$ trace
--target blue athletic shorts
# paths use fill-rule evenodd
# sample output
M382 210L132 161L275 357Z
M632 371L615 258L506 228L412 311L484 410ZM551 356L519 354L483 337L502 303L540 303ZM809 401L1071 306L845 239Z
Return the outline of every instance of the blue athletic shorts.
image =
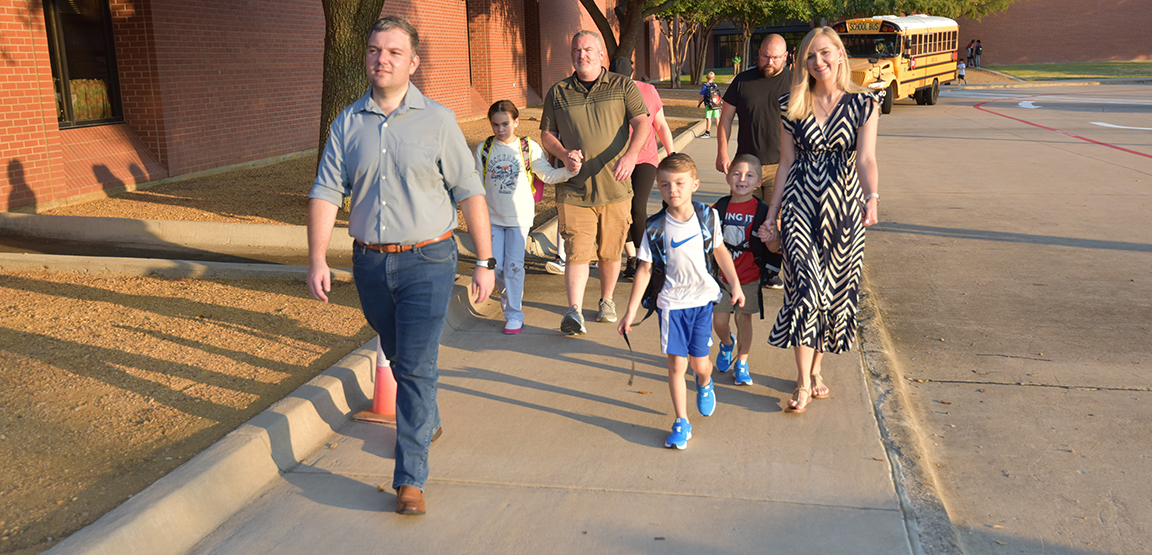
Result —
M658 311L660 328L661 348L663 354L676 356L705 358L709 357L712 338L713 304L709 303L704 306L684 309Z

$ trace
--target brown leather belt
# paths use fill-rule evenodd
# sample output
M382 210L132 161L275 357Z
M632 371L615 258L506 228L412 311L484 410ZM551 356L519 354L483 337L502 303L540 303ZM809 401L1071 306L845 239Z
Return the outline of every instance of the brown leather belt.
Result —
M383 253L400 253L409 251L415 248L418 248L445 240L449 238L454 234L451 230L436 238L420 242L413 245L389 244L367 244L355 239L355 243L365 248Z

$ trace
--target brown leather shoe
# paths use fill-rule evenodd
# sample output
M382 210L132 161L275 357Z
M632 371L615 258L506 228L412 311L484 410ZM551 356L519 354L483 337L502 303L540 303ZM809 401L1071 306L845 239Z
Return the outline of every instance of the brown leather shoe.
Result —
M406 485L401 485L397 491L397 513L404 515L424 515L426 511L424 495L422 491L417 487Z

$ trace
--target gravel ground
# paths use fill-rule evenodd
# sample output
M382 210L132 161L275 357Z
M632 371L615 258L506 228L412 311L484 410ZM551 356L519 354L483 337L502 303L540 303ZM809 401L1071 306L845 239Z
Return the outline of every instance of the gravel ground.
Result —
M302 281L169 279L148 277L98 277L59 273L0 271L0 371L7 386L0 391L0 528L0 553L31 554L42 552L151 484L346 355L374 335L362 317L354 284L335 282L330 305L312 300ZM306 225L307 194L315 173L315 155L305 155L274 164L173 181L110 198L51 210L47 214L278 225ZM674 136L694 123L700 115L693 101L671 99L667 108ZM472 148L492 133L486 118L460 122ZM519 132L539 141L539 109L524 109ZM554 193L547 193L537 208L537 225L556 215ZM347 225L343 212L336 225Z

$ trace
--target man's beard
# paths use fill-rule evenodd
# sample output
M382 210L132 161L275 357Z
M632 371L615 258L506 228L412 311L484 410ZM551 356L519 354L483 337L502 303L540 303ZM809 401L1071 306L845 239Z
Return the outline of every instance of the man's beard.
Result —
M779 70L773 71L772 67L768 64L758 69L763 77L769 78L777 75L781 72L783 68Z

